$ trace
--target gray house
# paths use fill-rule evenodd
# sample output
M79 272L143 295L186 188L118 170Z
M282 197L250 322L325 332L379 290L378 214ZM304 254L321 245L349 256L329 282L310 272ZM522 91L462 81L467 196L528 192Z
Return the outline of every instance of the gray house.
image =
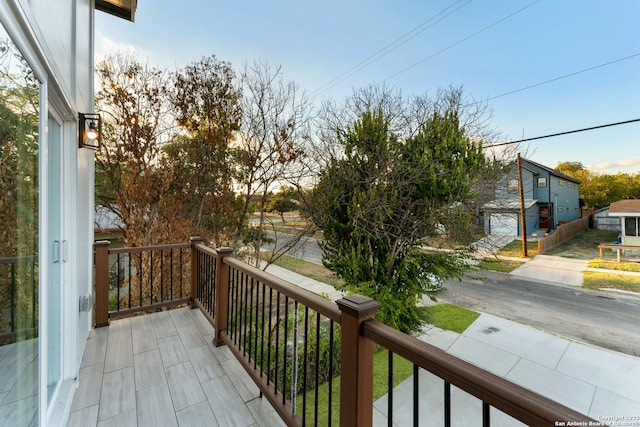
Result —
M526 217L526 230L528 234L538 230L553 230L560 224L580 218L579 181L553 169L527 159L521 159L523 188ZM518 186L518 170L514 161L508 172L497 182L495 190L495 199L483 205L484 225L487 234L509 236L521 236L520 205Z
M636 199L626 199L611 203L608 214L611 217L616 217L620 219L620 232L621 230L620 241L622 244L629 245L640 246L640 200Z

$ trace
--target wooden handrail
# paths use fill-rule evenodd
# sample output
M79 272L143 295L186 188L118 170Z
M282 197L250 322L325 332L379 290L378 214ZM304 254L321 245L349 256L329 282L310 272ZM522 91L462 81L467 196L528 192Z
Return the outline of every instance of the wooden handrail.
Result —
M189 243L182 243L180 244L152 245L152 246L129 247L108 249L110 254L127 253L134 253L148 251L168 250L175 249L185 249L190 247L192 245Z
M288 282L263 271L233 257L225 257L224 263L234 268L247 274L268 286L317 312L338 323L341 323L341 313L336 304L323 298L316 294L301 287L295 286Z
M36 260L37 259L37 255L28 255L24 256L20 256L4 257L0 257L0 265L9 264L13 264L21 262L32 261Z

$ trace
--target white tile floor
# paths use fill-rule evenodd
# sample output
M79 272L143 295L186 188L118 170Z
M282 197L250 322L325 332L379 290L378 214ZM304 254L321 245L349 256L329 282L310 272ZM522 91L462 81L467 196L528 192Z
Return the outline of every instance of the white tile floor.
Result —
M227 347L214 347L212 343L213 329L201 312L189 307L113 321L109 327L94 329L88 340L79 377L79 387L75 394L68 425L73 427L102 426L199 426L285 426L266 398L260 398L258 389Z
M38 343L37 339L30 339L0 347L0 425L17 425L25 420L31 420L30 425L35 425L37 421L36 413L37 403L37 379L38 366L37 349Z

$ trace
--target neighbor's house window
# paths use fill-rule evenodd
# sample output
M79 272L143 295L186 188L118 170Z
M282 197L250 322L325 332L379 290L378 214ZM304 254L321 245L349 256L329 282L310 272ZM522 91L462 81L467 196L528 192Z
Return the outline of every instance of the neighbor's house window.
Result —
M634 217L629 217L625 218L625 236L640 236L639 230L639 226L640 218Z
M516 179L510 179L508 182L507 190L509 194L516 194L518 190L518 180Z
M547 187L547 178L545 177L538 177L537 180L537 186L540 188Z

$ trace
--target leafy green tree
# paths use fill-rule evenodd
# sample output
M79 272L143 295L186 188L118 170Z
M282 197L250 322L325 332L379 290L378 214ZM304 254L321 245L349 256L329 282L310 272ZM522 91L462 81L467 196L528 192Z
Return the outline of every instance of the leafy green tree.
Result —
M616 201L624 199L635 199L640 198L640 174L634 174L618 173L614 175L610 174L598 174L590 171L579 162L561 162L556 167L557 170L581 181L580 188L580 196L588 207L599 208L605 207Z
M290 186L282 186L278 192L271 196L269 201L270 211L280 214L283 223L285 222L284 213L293 211L297 209L299 205L298 198L299 200L299 190Z
M465 268L464 253L425 252L418 248L425 238L436 235L443 226L451 234L463 223L468 228L470 217L463 203L473 197L473 184L485 165L481 144L472 142L461 125L458 113L453 109L436 110L412 132L404 137L390 130L391 118L380 109L363 111L355 123L338 130L338 141L343 149L343 156L330 162L310 196L311 218L324 233L324 239L321 243L325 265L344 279L346 289L373 297L381 303L380 318L386 323L407 332L414 331L422 323L415 308L425 294L431 295L441 288L441 280L459 275Z
M0 265L0 333L15 331L18 338L4 338L0 345L6 344L10 341L30 338L37 334L38 312L31 309L37 305L38 279L39 195L39 84L32 70L10 38L0 40L0 258L9 257L15 259ZM4 32L0 24L0 33Z
M242 114L240 103L242 93L235 83L235 74L230 64L211 56L189 64L174 75L172 100L178 124L185 132L164 149L175 173L172 187L175 194L180 194L185 215L192 218L191 235L199 235L220 245L229 241L241 207L233 189L233 166L235 162L234 151L231 146L239 127Z

